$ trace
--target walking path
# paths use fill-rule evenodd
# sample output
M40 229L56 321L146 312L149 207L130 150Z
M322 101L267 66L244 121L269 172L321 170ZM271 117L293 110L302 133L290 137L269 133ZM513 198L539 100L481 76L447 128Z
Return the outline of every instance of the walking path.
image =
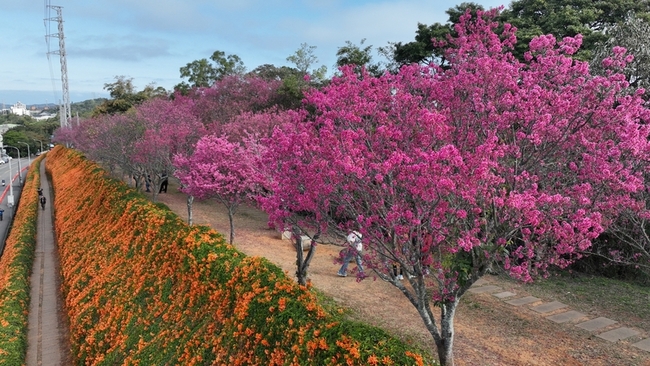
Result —
M26 366L56 366L69 364L69 347L67 347L66 332L67 326L61 319L62 300L60 292L58 256L54 241L52 218L53 213L50 187L45 171L45 165L43 160L40 170L43 193L47 200L44 211L39 209L37 233L37 242L34 261L30 279L31 283L31 297L28 321L28 342Z

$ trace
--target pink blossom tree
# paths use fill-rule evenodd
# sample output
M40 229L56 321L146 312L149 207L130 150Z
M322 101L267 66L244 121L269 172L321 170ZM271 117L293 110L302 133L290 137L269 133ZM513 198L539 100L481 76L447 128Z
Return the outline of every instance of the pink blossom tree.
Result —
M268 175L259 163L262 153L265 149L262 140L271 136L275 126L286 123L291 117L291 112L272 110L258 113L246 112L231 117L228 122L218 127L222 134L205 136L196 146L196 151L189 151L179 152L174 159L174 164L178 171L175 175L179 178L183 186L182 191L186 193L191 197L195 196L199 199L215 198L228 209L231 232L230 241L234 241L234 215L241 204L249 201L263 190Z
M259 142L265 138L271 137L275 128L285 123L293 118L294 113L290 111L285 111L274 108L270 108L262 112L245 111L231 118L228 122L219 127L219 134L226 135L229 141L238 142L242 142L252 138Z
M585 251L589 256L596 257L608 266L617 266L634 269L650 275L650 211L643 202L648 202L649 197L645 193L645 199L637 201L638 204L624 209L608 227L606 231L593 246Z
M112 171L114 167L119 167L123 173L130 177L140 175L138 168L132 160L136 143L142 136L143 125L138 121L125 114L118 114L114 115L103 115L83 120L77 125L57 130L55 137L55 141L66 144L83 152L91 159L103 163Z
M580 38L568 38L558 44L552 36L536 38L524 64L508 53L515 42L514 30L507 25L500 35L495 34L494 11L471 20L468 12L456 28L459 37L452 39L447 68L408 66L396 74L376 78L347 69L322 91L312 91L306 98L316 111L292 125L275 131L264 163L275 170L269 195L260 201L273 220L344 237L351 229L363 233L365 264L381 278L396 286L416 308L435 341L441 365L453 365L454 315L462 294L494 265L501 265L515 277L525 281L547 273L549 266L565 267L581 256L623 208L636 204L634 194L643 189L643 177L636 162L647 160L650 115L641 100L642 91L631 96L623 92L627 85L622 75L592 76L586 63L575 61L569 57L579 49ZM402 268L410 285L402 283L393 272L393 264ZM434 318L433 307L440 308L440 325Z
M194 114L199 118L209 133L218 136L228 136L227 140L240 145L247 136L258 138L269 135L273 127L269 123L269 117L276 116L280 113L275 106L278 96L278 89L281 85L281 81L269 80L253 75L231 75L218 80L210 88L197 88L191 91L187 97L177 94L175 98L180 99L186 98L192 101ZM188 211L191 225L191 207L194 197L188 193ZM189 158L192 154L179 154L185 158Z
M194 144L206 132L201 122L194 114L193 103L191 99L181 97L172 101L160 98L152 99L138 106L128 113L112 115L103 115L84 120L79 124L63 130L57 135L58 140L66 143L84 152L89 158L104 163L110 168L117 166L130 178L135 179L137 190L141 188L146 179L150 180L154 202L164 174L173 174L172 158L175 153L191 154ZM191 222L191 209L187 208L190 214Z
M621 266L638 270L650 274L650 208L648 204L650 200L650 192L647 188L637 191L634 195L637 200L628 204L612 221L602 236L595 242L593 247L587 249L585 253L608 265ZM616 46L613 50L613 55L602 60L602 64L599 70L604 69L604 73L609 76L616 72L628 75L630 63L636 63L636 59L624 48ZM649 177L649 160L640 158L631 164L635 164L635 170L643 174L645 183ZM630 131L635 135L636 131ZM643 129L639 133L643 133Z
M232 75L216 81L214 85L208 88L200 88L193 90L188 97L194 100L194 112L201 120L210 134L222 134L221 128L242 113L259 113L273 107L278 90L281 85L281 81L268 80L252 75L246 76Z
M213 198L224 205L228 212L230 231L229 243L233 243L235 236L234 215L241 204L250 200L259 193L259 179L255 159L259 154L256 150L259 146L251 143L231 142L224 136L207 135L200 139L197 143L194 153L190 156L176 155L174 163L177 168L176 174L182 185L182 191L201 200Z
M137 164L142 178L150 181L154 203L159 192L162 181L172 175L174 171L173 156L180 153L187 154L191 153L197 141L205 134L205 130L199 119L193 113L193 104L191 100L184 98L179 98L171 100L157 98L146 102L136 108L134 119L140 122L142 126L142 135L136 142L130 160Z

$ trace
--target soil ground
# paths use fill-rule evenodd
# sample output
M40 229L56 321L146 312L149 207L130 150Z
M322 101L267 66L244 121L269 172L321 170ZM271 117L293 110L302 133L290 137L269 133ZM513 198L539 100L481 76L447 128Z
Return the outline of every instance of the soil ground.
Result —
M585 313L591 319L601 316L619 316L614 318L629 327L634 327L641 332L641 336L613 343L602 339L571 324L555 324L526 307L514 307L489 294L475 294L467 293L462 299L456 314L454 352L457 366L535 365L588 365L592 366L633 365L650 365L650 353L630 345L650 335L650 329L639 329L638 324L646 325L647 321L635 323L634 314L601 314L606 311L595 304L581 307L570 303L571 308ZM436 359L434 344L415 309L401 293L389 283L371 278L357 283L354 277L341 278L336 275L339 266L334 260L341 248L335 245L319 245L309 270L309 277L314 287L331 297L340 306L351 309L350 316L379 327L404 340L430 350L432 359ZM241 207L235 218L235 246L247 255L265 257L282 268L290 277L295 271L296 253L291 241L281 239L278 232L268 229L266 214L252 207ZM194 223L210 226L228 237L229 230L227 213L223 206L213 200L203 202L195 201L193 207ZM171 182L168 193L158 195L158 201L164 203L181 217L187 219L186 197ZM529 288L502 275L498 276L485 276L488 282L520 296L527 295ZM553 301L553 293L548 293L544 301Z

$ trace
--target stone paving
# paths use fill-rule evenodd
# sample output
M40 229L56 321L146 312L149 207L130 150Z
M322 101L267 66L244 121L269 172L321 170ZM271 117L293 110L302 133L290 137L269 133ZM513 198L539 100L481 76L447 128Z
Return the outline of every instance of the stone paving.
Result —
M536 297L531 296L527 296L522 298L517 298L510 300L506 301L506 304L507 303L514 306L521 306L538 302L540 299Z
M645 339L631 345L646 351L650 351L650 337L649 339Z
M617 321L602 317L601 317L588 321L578 324L576 326L589 331L595 331L609 326L613 324L618 323Z
M569 305L566 305L557 301L552 301L554 302L545 303L537 306L531 307L531 310L544 314L544 313L548 313L561 309L565 308Z
M567 326L574 326L595 334L595 336L610 342L616 342L625 340L643 334L638 330L620 325L618 321L602 317L591 319L586 315L577 311L569 309L569 306L558 301L546 301L533 296L515 297L518 295L508 291L504 291L500 287L489 284L485 279L480 279L467 291L476 294L489 294L511 305L524 308L528 304L527 308L539 314L549 320L559 324L567 324ZM645 351L650 352L650 338L645 338L631 345Z
M559 314L553 315L546 317L548 319L556 323L574 322L578 320L586 317L586 315L577 311L570 310Z

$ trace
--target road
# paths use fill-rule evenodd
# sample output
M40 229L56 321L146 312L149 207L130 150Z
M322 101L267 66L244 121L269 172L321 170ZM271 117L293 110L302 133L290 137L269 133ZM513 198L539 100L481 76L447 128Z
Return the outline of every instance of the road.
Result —
M19 163L18 159L13 159L8 163L4 164L0 164L0 211L2 219L0 222L0 256L3 251L9 227L13 218L15 207L19 199L22 187L22 183L25 178L30 159L26 158L20 158L20 167L22 170L21 177L18 176L19 167ZM14 183L10 186L10 181Z

